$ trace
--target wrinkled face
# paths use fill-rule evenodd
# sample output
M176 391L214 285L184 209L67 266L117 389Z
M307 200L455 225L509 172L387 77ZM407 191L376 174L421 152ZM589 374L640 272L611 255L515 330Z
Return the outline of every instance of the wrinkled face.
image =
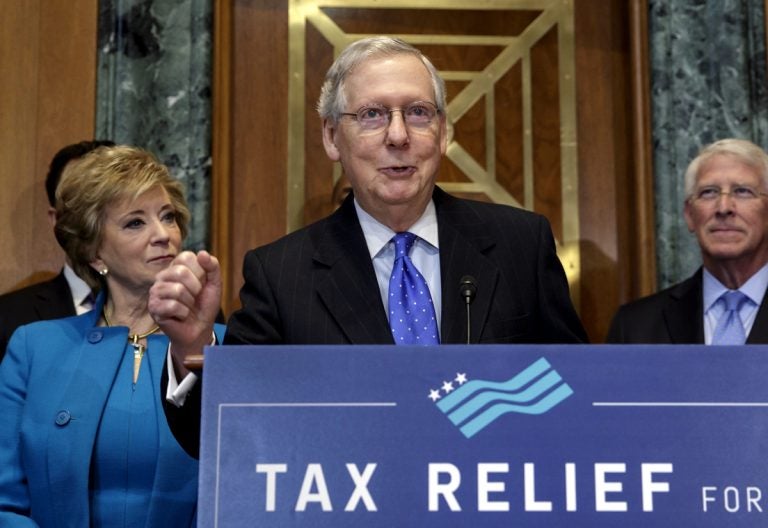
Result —
M119 288L133 292L143 292L151 287L158 272L167 267L180 250L181 240L181 233L176 221L176 212L165 189L159 186L148 191L134 200L125 200L107 207L105 211L102 242L95 259L90 264L97 272L106 267L109 271L106 277L110 291L114 293Z
M326 120L324 124L324 143L328 156L335 161L340 161L361 206L378 220L389 209L407 207L421 214L431 197L441 158L446 148L446 127L444 115L438 114L428 127L414 127L405 123L402 112L392 112L390 124L378 132L365 131L354 117L344 115L336 125ZM356 113L360 108L370 105L398 110L420 101L436 103L429 72L417 57L409 55L396 55L370 59L358 65L346 78L344 86L347 104L343 112Z
M701 167L692 198L685 202L684 214L689 230L695 234L700 245L705 266L711 269L719 263L729 261L756 272L768 259L768 199L763 193L768 191L762 178L753 168L730 156L718 154ZM697 199L702 189L711 188L712 195L719 190L717 197L711 200ZM744 187L754 191L755 196L740 192Z

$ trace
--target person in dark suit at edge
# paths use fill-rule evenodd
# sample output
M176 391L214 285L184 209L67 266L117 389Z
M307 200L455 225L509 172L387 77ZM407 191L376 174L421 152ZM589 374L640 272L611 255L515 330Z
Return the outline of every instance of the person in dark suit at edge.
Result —
M224 344L332 344L467 343L466 302L458 291L463 276L473 276L477 291L471 308L470 343L586 343L587 336L571 302L565 273L557 256L550 225L543 216L517 208L454 198L434 185L447 144L445 84L430 61L415 48L396 38L374 37L357 41L344 50L328 71L318 104L325 150L330 159L340 162L353 191L330 216L246 254L243 267L245 283L240 293L242 308L229 319ZM182 364L187 354L200 354L211 339L211 330L221 288L218 262L211 254L184 252L170 268L159 274L148 300L151 313L171 339L172 368L168 368L166 415L178 439L196 455L199 440L200 382ZM424 309L435 313L421 322L432 328L422 336L404 335L390 301L390 276L414 266L425 281ZM408 259L395 258L395 246L415 237Z
M685 175L685 192L684 217L690 231L696 236L701 252L703 265L689 278L662 291L621 306L614 317L607 338L608 343L691 344L727 344L768 343L768 311L765 294L768 283L768 153L749 141L737 139L723 139L705 147L687 168ZM735 340L728 340L720 330L727 326L729 317L737 334ZM729 314L727 301L729 297L735 299Z
M74 272L65 255L65 265L56 277L0 296L0 361L4 354L11 335L17 327L34 321L55 319L82 314L92 309L94 297L90 287ZM53 229L56 221L55 204L55 192L64 169L71 161L82 158L86 154L101 146L115 146L114 142L105 140L83 141L65 146L58 151L51 160L45 182L46 191L49 203L48 217Z

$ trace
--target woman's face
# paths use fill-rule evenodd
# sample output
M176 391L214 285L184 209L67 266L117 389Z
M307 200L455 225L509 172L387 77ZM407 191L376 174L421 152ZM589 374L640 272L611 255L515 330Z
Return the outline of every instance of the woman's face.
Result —
M107 285L113 294L120 290L136 293L144 293L151 287L158 272L167 267L180 250L181 240L181 232L176 220L176 211L172 204L167 192L162 186L157 186L134 200L127 199L106 207L102 241L95 258L90 264L98 273L105 268L109 270L106 276Z

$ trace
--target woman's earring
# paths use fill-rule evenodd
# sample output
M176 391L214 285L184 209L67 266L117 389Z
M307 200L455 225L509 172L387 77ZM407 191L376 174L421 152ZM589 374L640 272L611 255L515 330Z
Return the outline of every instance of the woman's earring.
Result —
M109 270L107 269L109 268L105 267L104 268L98 271L98 272L101 276L105 276L107 275Z

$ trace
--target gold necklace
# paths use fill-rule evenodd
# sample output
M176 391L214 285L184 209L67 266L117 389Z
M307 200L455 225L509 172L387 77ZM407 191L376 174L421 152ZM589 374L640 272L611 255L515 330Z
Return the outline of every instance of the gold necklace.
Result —
M133 381L135 385L137 380L141 362L146 348L139 340L143 339L159 331L160 327L157 324L154 328L143 334L128 334L128 342L134 347L134 368ZM112 326L106 314L105 308L103 308L102 315L107 327L111 327Z

